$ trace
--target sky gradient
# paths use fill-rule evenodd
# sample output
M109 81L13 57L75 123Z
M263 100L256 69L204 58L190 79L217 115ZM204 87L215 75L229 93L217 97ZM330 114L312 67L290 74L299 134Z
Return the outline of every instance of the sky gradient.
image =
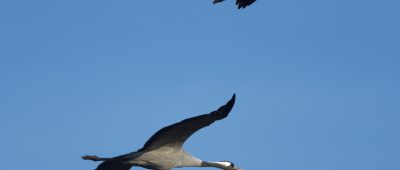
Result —
M1 0L0 5L0 156L2 170L94 170L98 163L81 160L80 155L95 154L101 156L115 156L139 149L152 134L161 128L186 118L213 111L228 100L233 93L237 93L237 101L229 117L198 132L187 141L185 148L195 156L208 161L229 160L246 170L400 170L400 89L400 42L399 1L345 0L329 1L259 0L244 10L237 10L233 0L229 0L214 6L210 0L138 1L134 0L110 1L98 0L76 1L40 0L36 1L16 0Z

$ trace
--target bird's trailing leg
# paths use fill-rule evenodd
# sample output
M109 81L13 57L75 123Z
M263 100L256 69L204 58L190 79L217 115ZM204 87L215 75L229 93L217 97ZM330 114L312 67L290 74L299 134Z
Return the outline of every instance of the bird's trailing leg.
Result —
M86 160L99 161L107 161L113 159L111 158L101 158L97 156L93 155L85 155L87 156L82 156L82 159Z

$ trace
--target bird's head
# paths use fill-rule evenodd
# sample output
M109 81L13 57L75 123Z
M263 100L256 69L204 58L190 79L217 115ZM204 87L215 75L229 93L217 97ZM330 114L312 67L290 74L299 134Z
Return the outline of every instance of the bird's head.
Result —
M234 163L233 163L229 161L219 161L214 163L217 163L225 167L227 168L225 169L232 170L241 170L239 168L235 167Z

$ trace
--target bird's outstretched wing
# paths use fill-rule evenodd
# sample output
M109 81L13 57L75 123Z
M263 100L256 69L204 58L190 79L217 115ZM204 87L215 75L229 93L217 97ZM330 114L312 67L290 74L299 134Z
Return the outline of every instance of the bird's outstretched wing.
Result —
M235 93L230 100L224 105L215 111L209 113L186 119L182 121L163 128L161 129L152 136L138 152L154 150L166 146L171 147L177 149L181 148L184 142L194 133L200 129L209 125L216 121L227 117L233 106L235 102Z
M95 170L130 170L133 165L128 163L129 162L126 162L118 160L111 160L109 161L105 161L103 162L99 165L98 166Z
M248 6L255 2L257 0L236 0L236 4L238 7L238 9L247 7Z

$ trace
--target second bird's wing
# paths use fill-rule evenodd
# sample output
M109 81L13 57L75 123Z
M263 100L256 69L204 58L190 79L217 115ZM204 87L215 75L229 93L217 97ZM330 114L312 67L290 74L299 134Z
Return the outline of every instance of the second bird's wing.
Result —
M250 5L257 0L236 0L236 5L238 5L238 9L243 8L244 8Z

